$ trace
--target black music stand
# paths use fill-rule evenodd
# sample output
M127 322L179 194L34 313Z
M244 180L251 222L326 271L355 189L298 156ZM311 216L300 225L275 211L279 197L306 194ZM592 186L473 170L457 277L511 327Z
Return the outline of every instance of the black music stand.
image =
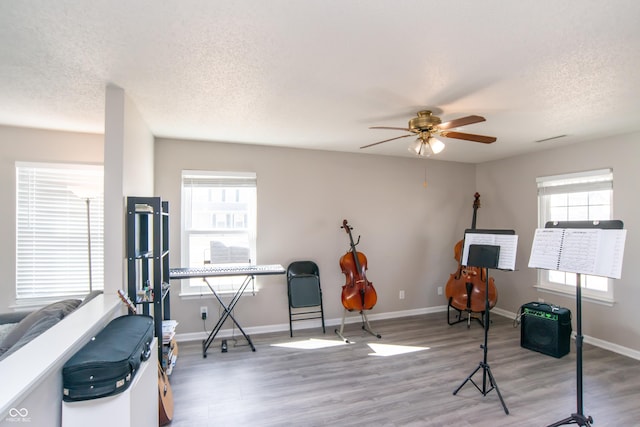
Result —
M583 376L582 369L583 365L582 361L583 340L581 320L581 278L582 272L573 270L569 272L576 273L576 376L576 389L577 411L566 418L549 425L548 427L557 427L563 425L575 424L585 427L591 427L593 420L592 416L584 415L583 404ZM578 221L548 222L544 225L546 229L552 228L563 229L588 229L590 228L622 230L624 222L617 220L610 221ZM559 260L557 267L553 270L566 271L560 264L560 260L561 248L558 255ZM534 253L535 246L532 250Z
M469 247L468 261L467 265L475 267L485 268L485 310L483 322L484 324L484 344L480 346L483 349L484 357L477 367L462 383L453 393L454 396L469 380L485 397L491 390L495 389L506 414L510 414L500 392L487 360L488 348L488 338L490 305L488 296L489 292L489 268L498 268L500 246L496 245L481 245L471 244ZM481 368L483 371L483 375L482 388L480 388L472 378ZM487 388L487 376L491 387Z

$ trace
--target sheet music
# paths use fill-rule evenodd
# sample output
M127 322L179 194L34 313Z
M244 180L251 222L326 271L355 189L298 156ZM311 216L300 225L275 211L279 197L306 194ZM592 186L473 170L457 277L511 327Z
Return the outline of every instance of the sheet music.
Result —
M603 237L600 243L600 253L599 260L604 259L606 253L610 258L610 262L602 264L602 263L599 264L597 270L603 272L605 276L620 279L621 275L624 251L624 247L626 239L626 230L602 230Z
M565 229L558 265L558 268L563 271L590 274L594 274L594 270L597 262L597 251L600 233L600 229Z
M559 255L561 251L564 235L564 230L558 229L554 229L538 228L535 232L530 258L528 266L531 268L540 268L550 270L558 270L559 264Z
M565 229L555 228L536 229L528 267L609 277L619 279L621 274L624 245L626 237L626 230L614 229L582 228L569 228Z
M500 251L498 263L498 269L505 270L514 270L515 268L518 236L514 234L498 234L476 233L465 233L464 245L461 264L466 266L468 261L469 247L471 244L484 245L495 245L500 246Z

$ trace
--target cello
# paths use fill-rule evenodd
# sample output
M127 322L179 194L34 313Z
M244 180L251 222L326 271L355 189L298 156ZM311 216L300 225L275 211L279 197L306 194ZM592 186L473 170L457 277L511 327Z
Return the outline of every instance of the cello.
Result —
M342 289L342 293L341 297L344 308L349 311L360 311L373 309L377 301L377 294L372 283L367 280L365 273L367 269L367 260L364 254L356 250L356 245L360 242L354 243L351 233L352 228L345 219L341 228L344 228L349 237L350 243L350 250L340 258L339 263L342 271L345 276L346 282Z
M461 261L464 241L460 240L454 247L454 257L458 263L458 267L455 273L451 274L445 288L445 295L448 300L448 306L447 311L449 326L467 319L469 328L470 313L484 313L486 309L486 269L476 267L462 266ZM493 308L497 302L497 291L493 278L489 276L488 291L489 309ZM480 195L476 192L474 196L472 224L471 229L475 229L476 225L477 211L480 206ZM458 321L452 323L449 319L449 306L458 311ZM467 318L463 319L461 315L463 311L467 312Z

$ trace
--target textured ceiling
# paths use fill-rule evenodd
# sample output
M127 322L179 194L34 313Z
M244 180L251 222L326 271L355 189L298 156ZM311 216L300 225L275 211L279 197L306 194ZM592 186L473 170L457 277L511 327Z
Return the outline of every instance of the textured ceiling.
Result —
M369 130L369 125L404 127L419 109L432 109L445 121L472 114L484 116L488 121L458 129L463 132L496 136L498 141L490 145L445 138L446 149L433 158L476 163L556 146L640 130L640 2L636 0L437 1L427 0L238 0L230 1L214 0L24 0L0 2L0 124L100 133L104 131L105 86L112 83L124 89L155 136L408 156L409 137L362 150L358 147L404 134L389 130ZM534 141L561 135L567 136L539 144Z

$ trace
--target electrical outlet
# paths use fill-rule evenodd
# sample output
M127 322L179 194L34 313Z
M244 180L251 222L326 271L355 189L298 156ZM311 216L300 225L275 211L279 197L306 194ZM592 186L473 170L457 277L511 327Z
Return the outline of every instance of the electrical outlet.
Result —
M208 316L208 307L204 306L201 306L200 308L200 312L202 320L206 320Z
M405 298L405 292L404 290L400 290L399 293L399 299L401 299L401 300Z
M439 295L443 295L443 288L444 287L440 286L438 287L437 288L437 294Z

